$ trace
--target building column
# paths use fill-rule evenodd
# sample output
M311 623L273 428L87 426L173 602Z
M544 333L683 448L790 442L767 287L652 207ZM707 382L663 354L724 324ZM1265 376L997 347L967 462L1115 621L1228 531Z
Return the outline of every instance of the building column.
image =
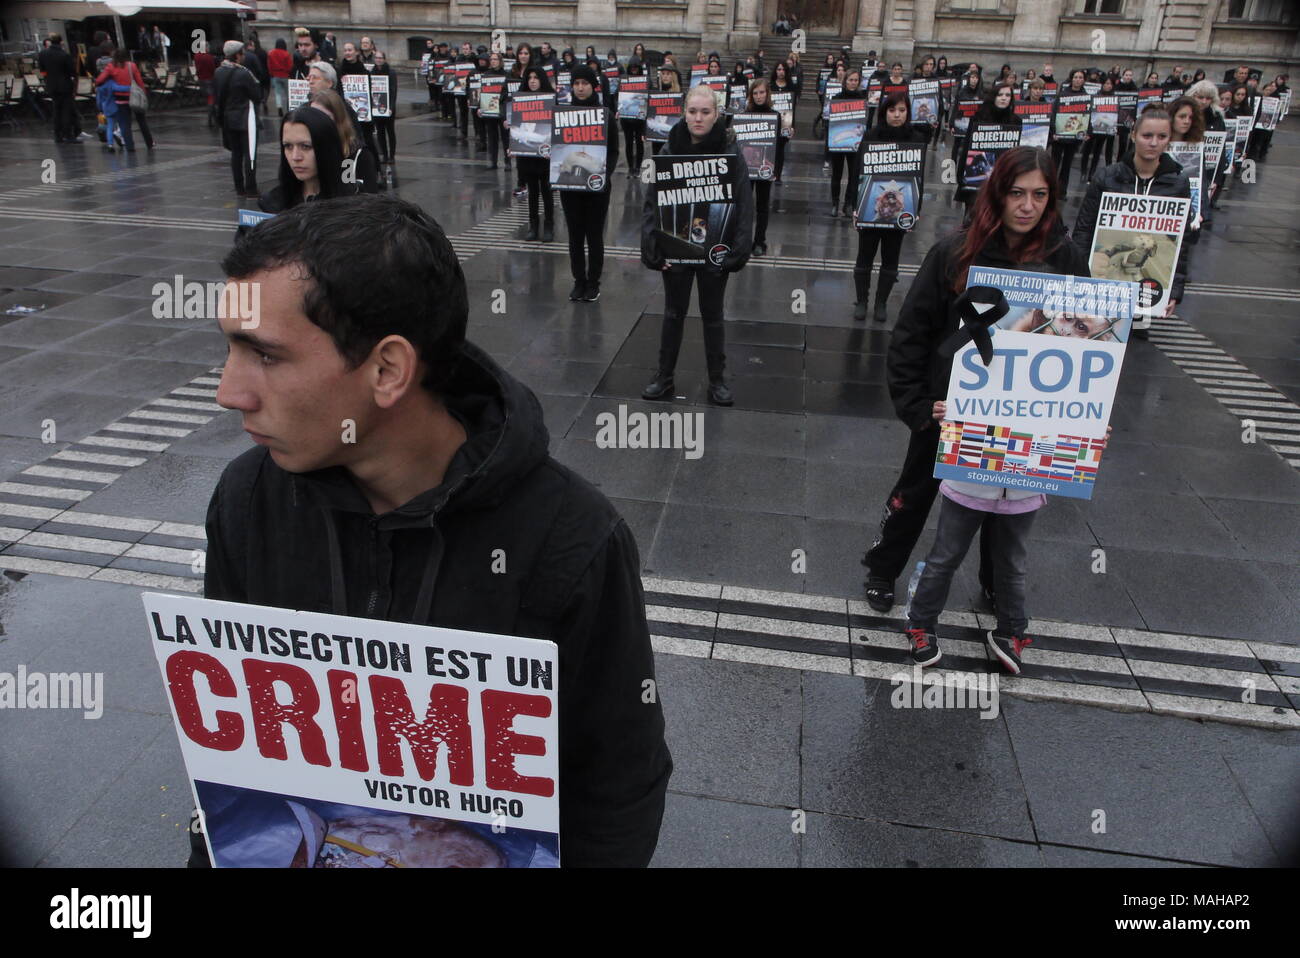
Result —
M735 6L733 29L728 38L728 45L732 51L752 51L759 46L761 38L761 27L759 23L761 12L760 0L734 0Z
M854 53L864 54L873 49L883 56L883 27L884 0L859 0L857 14L852 43Z

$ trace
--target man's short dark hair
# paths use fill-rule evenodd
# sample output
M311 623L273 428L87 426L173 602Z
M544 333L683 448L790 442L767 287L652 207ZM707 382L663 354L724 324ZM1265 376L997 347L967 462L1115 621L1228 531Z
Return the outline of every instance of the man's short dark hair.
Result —
M421 386L436 394L443 391L461 354L467 327L468 307L465 277L454 251L441 227L417 206L394 197L366 194L304 203L247 230L221 264L228 278L243 279L262 271L296 263L304 267L311 281L301 304L304 315L330 335L340 353L353 369L369 355L375 344L388 335L399 335L411 342L428 369Z

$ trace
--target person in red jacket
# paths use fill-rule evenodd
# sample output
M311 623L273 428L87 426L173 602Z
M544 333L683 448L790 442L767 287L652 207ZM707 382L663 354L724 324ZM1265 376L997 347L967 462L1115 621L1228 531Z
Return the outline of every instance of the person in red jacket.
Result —
M213 79L217 66L217 59L210 53L207 42L201 42L198 52L194 53L194 71L202 92L205 96L208 107L208 124L209 128L216 125L215 102L213 83Z
M280 117L285 114L287 107L287 82L293 65L292 56L287 49L287 45L284 39L276 39L275 48L267 54L268 69Z
M144 79L135 63L127 59L128 54L125 47L118 47L113 53L111 62L107 64L95 80L97 86L110 80L127 88L113 91L118 110L116 115L117 127L121 130L123 142L127 152L135 152L131 120L133 114L141 126L148 148L153 149L154 143L143 114L131 111L129 86L134 83L145 89Z

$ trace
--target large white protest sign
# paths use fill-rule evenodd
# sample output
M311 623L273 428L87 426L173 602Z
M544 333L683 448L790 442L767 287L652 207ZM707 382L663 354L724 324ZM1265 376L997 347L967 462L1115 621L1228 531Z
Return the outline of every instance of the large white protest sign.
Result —
M143 595L151 641L162 672L212 862L229 867L534 867L558 865L558 656L553 642L151 593Z
M1078 498L1091 498L1113 405L1137 294L1137 284L1051 274L971 267L967 285L1000 288L1011 310L990 331L994 356L986 367L975 342L965 344L954 356L934 473L936 477L1025 489Z

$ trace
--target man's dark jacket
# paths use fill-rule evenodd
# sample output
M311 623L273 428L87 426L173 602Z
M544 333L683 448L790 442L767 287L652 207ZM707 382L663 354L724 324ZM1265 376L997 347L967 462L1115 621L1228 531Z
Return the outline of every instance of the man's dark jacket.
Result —
M940 239L927 254L904 300L887 355L888 388L898 417L916 433L933 425L933 403L946 398L953 358L939 355L939 346L960 328L960 319L956 304L959 294L953 290L957 258L967 233L959 230ZM974 259L973 266L1089 276L1087 254L1072 243L1064 227L1059 220L1037 262L1016 263L1008 253L999 228Z
M38 69L44 73L44 87L51 96L68 94L74 91L76 82L74 61L69 53L63 49L62 44L51 44L51 46L41 51L37 59Z
M456 453L441 485L378 517L341 467L294 475L278 468L263 447L247 451L227 467L208 507L205 594L208 598L552 640L558 644L560 839L563 866L645 866L655 850L671 768L658 696L646 694L654 674L636 544L627 525L600 491L548 455L548 435L536 396L476 347L468 345L443 399L465 428L468 440Z
M214 77L214 90L218 112L223 128L230 131L246 131L248 122L248 107L250 103L260 103L263 95L260 85L254 74L241 65L233 65L229 61L218 67Z

